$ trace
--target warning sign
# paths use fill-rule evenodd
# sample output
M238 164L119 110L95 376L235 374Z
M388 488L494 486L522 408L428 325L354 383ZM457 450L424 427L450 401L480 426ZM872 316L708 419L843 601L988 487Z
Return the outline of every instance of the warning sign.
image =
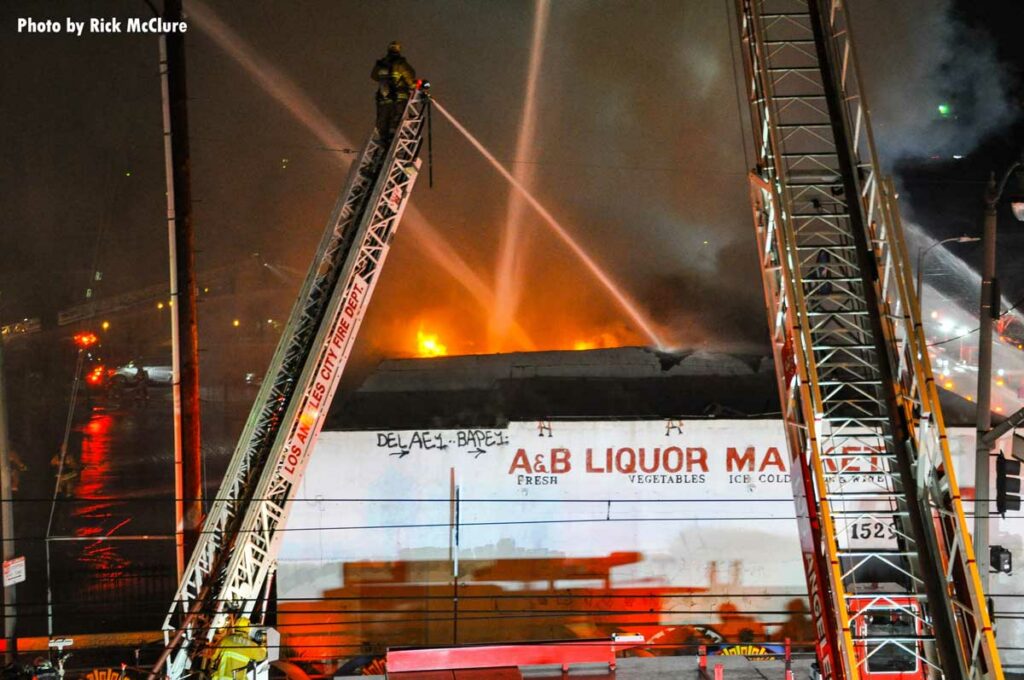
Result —
M26 580L26 563L24 555L3 562L3 587L11 586Z

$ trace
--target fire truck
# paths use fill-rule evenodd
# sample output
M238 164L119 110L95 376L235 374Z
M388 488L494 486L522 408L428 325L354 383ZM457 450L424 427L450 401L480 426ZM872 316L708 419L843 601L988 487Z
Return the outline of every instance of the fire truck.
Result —
M299 483L318 436L418 174L429 99L426 88L420 87L413 93L389 144L375 131L359 153L333 211L212 506L204 522L202 533L188 562L164 624L165 649L152 673L178 679L218 656L215 643L242 620L258 622L266 602L277 552L295 489ZM262 677L275 656L274 631L245 626L256 637L269 636L262 642L272 654L262 656L249 672Z
M749 176L754 227L791 463L791 476L815 632L815 648L821 677L845 680L899 677L1003 678L1002 671L950 455L892 182L881 172L845 0L738 0L738 16L755 159ZM884 530L864 535L865 526L881 526Z
M940 678L947 680L1002 680L1003 675L951 461L891 182L880 170L844 0L736 0L755 159L749 176L753 219L789 451L792 483L814 628L818 671L825 680ZM284 522L334 394L417 175L429 97L422 88L412 95L392 140L386 146L376 131L361 150L331 217L163 626L167 645L153 673L179 680L208 657L214 640L241 620L258 621L267 599ZM543 651L506 644L499 653L474 647L425 655L464 668L491 658L567 659L582 646ZM856 528L878 523L891 528L867 539ZM407 653L388 672L416 670ZM249 669L263 675L273 653ZM879 579L880 570L899 576Z
M858 599L851 600L851 616L854 622L855 650L858 660L863 660L863 675L872 680L902 680L927 677L925 659L927 655L922 642L926 629L921 610L916 600L905 597L872 594Z

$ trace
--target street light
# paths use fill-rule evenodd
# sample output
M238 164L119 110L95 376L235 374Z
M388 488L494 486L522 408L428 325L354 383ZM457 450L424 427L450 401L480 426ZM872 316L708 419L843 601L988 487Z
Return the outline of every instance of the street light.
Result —
M947 238L936 242L926 248L919 248L917 260L917 276L916 289L918 300L918 315L921 316L923 303L923 265L928 254L935 248L944 244L955 242L958 243L969 243L981 241L980 237L974 237L964 235L960 236ZM1024 203L1022 203L1022 211L1024 211Z
M1010 204L1012 213L1017 221L1024 222L1024 176L1019 171L1016 176L1016 181L1008 197ZM1024 169L1024 158L1017 163L1018 170Z
M989 468L992 446L987 436L991 428L992 334L993 321L999 316L999 293L995 275L996 254L997 206L1011 180L1024 165L1024 155L1007 169L997 184L994 172L990 177L986 190L983 236L983 264L980 303L976 430L974 548L983 591L987 592L990 571L989 540L990 479ZM1019 175L1008 197L1014 217L1024 223L1024 191Z

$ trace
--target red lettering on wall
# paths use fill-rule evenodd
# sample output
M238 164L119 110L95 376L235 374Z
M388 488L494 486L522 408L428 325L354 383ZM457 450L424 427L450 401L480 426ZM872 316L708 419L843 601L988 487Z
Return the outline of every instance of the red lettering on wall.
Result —
M557 474L568 472L571 468L570 451L565 448L557 448L551 450L551 472Z
M781 455L776 447L770 447L767 451L758 470L762 473L766 468L770 466L776 467L780 471L785 471L785 466Z
M683 466L683 451L678 447L672 446L665 449L663 456L664 471L667 473L677 473L681 471Z
M615 467L619 472L628 473L632 473L636 471L636 454L633 449L626 447L618 450L615 457Z
M609 472L611 467L611 449L606 449L606 459L603 467L598 467L600 461L595 461L592 449L588 448L586 455L586 471L589 473L602 473Z
M753 446L748 446L741 457L734 446L727 449L726 464L728 472L741 471L753 471L755 462L755 450Z
M508 474L512 474L516 471L519 470L527 474L532 474L533 471L527 454L525 449L520 448L516 453L509 469Z
M707 451L701 447L688 447L686 450L686 458L687 472L693 472L694 466L698 466L702 472L708 472L707 457Z
M645 447L638 448L639 460L639 466L641 471L647 473L652 473L658 471L660 467L659 455L662 449L656 447L652 452L648 452Z

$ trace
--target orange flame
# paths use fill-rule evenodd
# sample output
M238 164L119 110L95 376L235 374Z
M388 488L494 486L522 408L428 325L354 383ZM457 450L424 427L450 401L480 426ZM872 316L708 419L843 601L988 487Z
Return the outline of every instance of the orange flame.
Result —
M421 357L429 357L446 356L448 352L446 345L440 343L436 334L425 333L421 327L417 332L417 354Z
M625 344L624 340L618 337L616 333L610 330L605 330L584 339L575 341L573 345L573 349L578 351L619 347Z

